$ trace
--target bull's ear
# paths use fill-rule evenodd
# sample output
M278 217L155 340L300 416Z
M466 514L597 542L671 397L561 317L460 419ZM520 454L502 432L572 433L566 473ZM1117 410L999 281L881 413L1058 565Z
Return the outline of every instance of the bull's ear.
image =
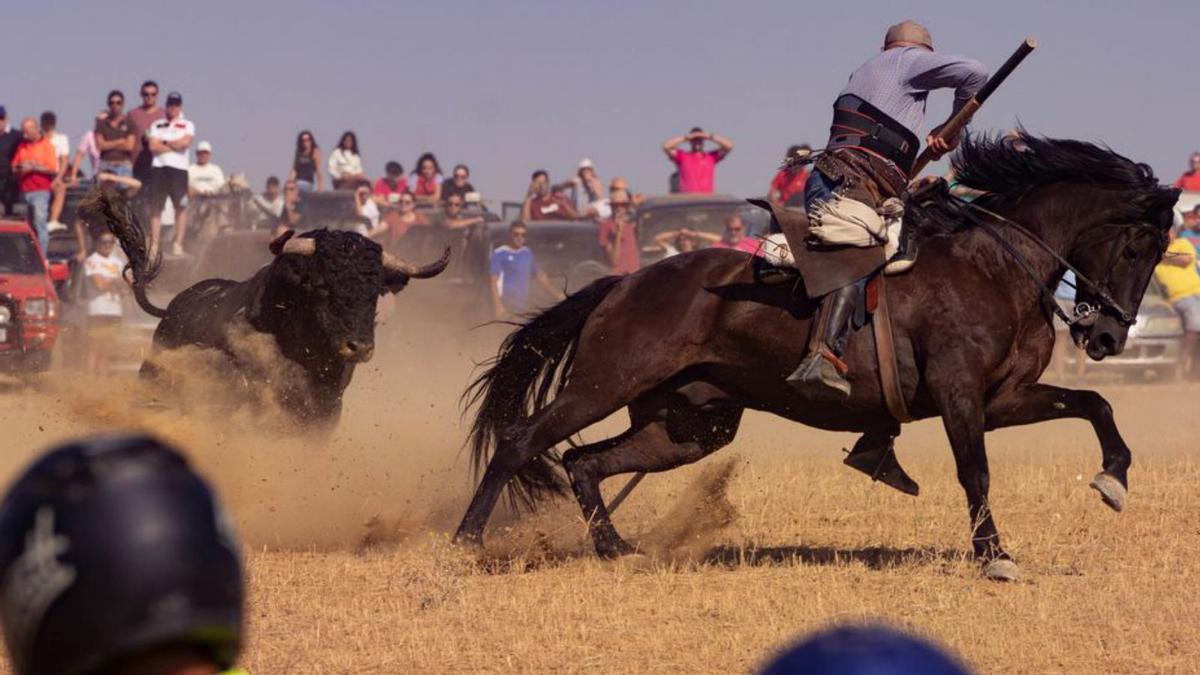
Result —
M282 252L284 244L295 235L294 230L288 229L276 237L270 242L268 247L272 254L276 256L280 255Z

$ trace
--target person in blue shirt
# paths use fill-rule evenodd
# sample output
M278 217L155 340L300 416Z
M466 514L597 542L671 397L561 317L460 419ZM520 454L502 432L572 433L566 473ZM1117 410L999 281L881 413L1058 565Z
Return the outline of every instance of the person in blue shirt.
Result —
M537 265L533 251L526 246L527 227L520 221L515 221L510 227L510 242L500 246L492 253L490 261L490 283L496 319L500 320L527 313L529 306L530 283L533 278L553 297L560 300L566 297L562 291L553 287L549 280Z

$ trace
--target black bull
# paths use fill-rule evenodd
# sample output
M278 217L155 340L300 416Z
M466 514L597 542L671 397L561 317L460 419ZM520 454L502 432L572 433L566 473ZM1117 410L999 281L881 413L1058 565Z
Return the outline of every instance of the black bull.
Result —
M301 421L322 424L336 423L342 408L342 397L357 364L369 360L373 353L377 299L383 294L400 292L410 280L434 277L447 266L449 249L439 261L423 266L414 266L383 252L378 244L353 232L318 230L295 236L290 231L270 244L276 258L247 280L206 279L177 294L164 309L151 303L145 289L158 273L160 259L149 259L145 234L125 200L112 190L95 190L80 204L80 216L92 223L103 222L116 235L128 258L134 295L141 309L161 320L152 339L154 352L191 345L224 351L236 368L238 347L234 342L245 329L272 336L282 356L299 366L305 381L281 391L281 405ZM153 355L142 366L143 375L155 373Z
M747 254L722 249L678 255L629 276L603 278L525 323L507 338L496 358L468 391L465 399L477 405L471 439L476 466L487 467L455 538L478 543L503 487L528 503L570 487L580 504L598 553L609 557L633 551L614 528L598 487L603 479L625 473L663 471L698 460L733 441L744 409L764 410L810 426L865 434L860 443L889 444L900 428L883 403L870 329L853 331L846 351L853 394L843 404L808 399L784 383L801 358L815 305L792 287L756 285ZM888 283L901 385L910 412L917 418L942 417L968 504L973 548L991 578L1014 578L1018 570L1002 547L988 500L989 477L984 435L986 430L1070 417L1089 419L1100 440L1103 467L1093 484L1111 508L1123 508L1132 454L1116 428L1110 405L1095 391L1066 389L1037 382L1051 357L1055 333L1042 291L1056 287L1065 270L1054 257L997 220L995 226L1030 266L1028 274L987 230L970 226L926 242L914 269ZM1135 312L1164 250L1178 191L1158 185L1150 169L1093 144L1022 136L1017 142L995 139L967 140L954 164L962 184L992 193L981 201L993 212L1018 221L1098 286L1080 288L1076 300L1096 305L1101 296ZM1073 336L1095 360L1122 351L1129 319L1108 307L1092 324L1072 327ZM554 447L622 408L629 409L630 427L613 438L573 448L560 458L568 480L563 481Z

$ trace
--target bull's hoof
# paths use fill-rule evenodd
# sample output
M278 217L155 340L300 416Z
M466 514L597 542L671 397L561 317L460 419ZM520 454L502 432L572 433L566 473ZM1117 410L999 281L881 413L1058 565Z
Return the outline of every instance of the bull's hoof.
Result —
M618 537L615 541L607 541L602 545L596 544L595 549L598 557L608 560L613 560L622 557L633 555L638 553L637 549L624 540Z
M1107 473L1101 472L1090 482L1090 487L1099 492L1104 503L1117 512L1122 512L1127 493L1127 489L1119 480Z
M992 560L985 565L983 571L986 578L995 581L1014 582L1019 580L1020 576L1020 571L1018 565L1010 559L1004 558L998 558Z

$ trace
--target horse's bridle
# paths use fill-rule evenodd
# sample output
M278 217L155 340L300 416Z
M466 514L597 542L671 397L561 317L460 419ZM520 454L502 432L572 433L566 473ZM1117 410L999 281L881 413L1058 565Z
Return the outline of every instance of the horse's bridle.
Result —
M975 203L955 198L963 206L968 208L964 215L987 232L1002 245L1038 287L1046 303L1059 318L1069 326L1078 325L1084 327L1093 325L1103 311L1108 311L1123 327L1128 328L1136 323L1136 315L1124 307L1112 297L1110 282L1118 255L1137 238L1146 234L1157 234L1152 227L1144 223L1110 224L1101 227L1118 229L1118 233L1109 254L1104 279L1098 283L1090 279L1055 251L1038 236L1019 223L998 214ZM1078 302L1070 316L1055 301L1054 291L1046 286L1024 254L1000 234L992 224L971 212L972 210L985 214L1011 227L1054 258L1059 263L1075 275L1075 284L1064 280L1068 286L1078 290L1081 285L1090 289L1098 302L1094 305L1084 302Z

